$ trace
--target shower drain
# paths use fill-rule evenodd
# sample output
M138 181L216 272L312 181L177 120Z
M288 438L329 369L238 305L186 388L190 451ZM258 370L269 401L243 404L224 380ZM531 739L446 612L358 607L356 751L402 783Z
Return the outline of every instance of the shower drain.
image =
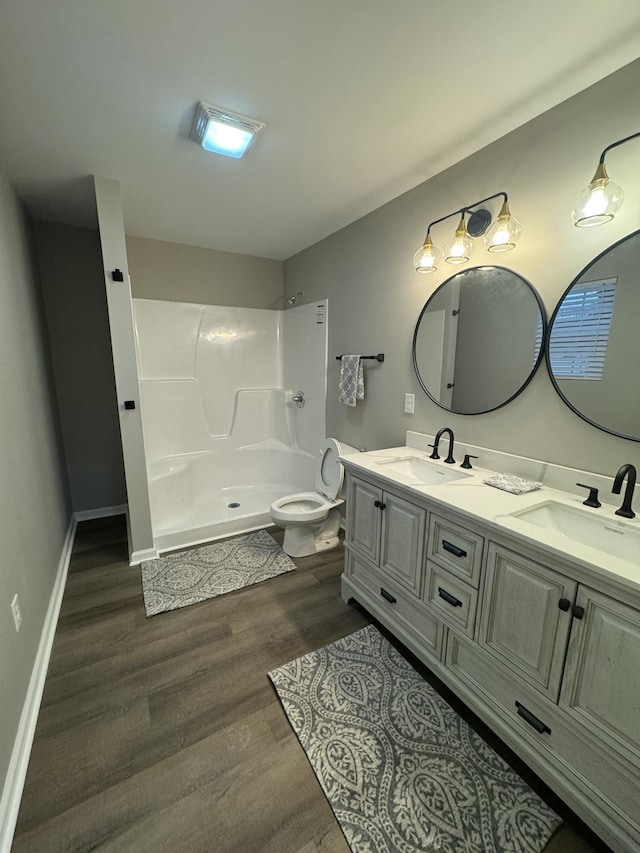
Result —
M240 503L238 502L232 502L228 504L228 508L236 508L240 507Z

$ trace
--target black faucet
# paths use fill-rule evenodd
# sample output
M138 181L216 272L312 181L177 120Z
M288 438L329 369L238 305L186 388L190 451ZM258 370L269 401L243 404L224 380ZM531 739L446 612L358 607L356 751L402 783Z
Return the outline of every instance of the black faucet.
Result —
M631 508L632 499L636 481L637 473L635 467L628 463L621 466L615 477L612 489L612 494L620 494L623 480L627 477L627 484L622 506L614 513L626 518L634 518L635 514Z
M448 464L454 464L455 460L453 457L454 435L451 428L446 427L439 430L435 437L434 444L428 446L433 447L433 451L429 458L434 459L441 459L438 453L439 441L444 433L448 433L449 437L449 450L448 455L444 462Z

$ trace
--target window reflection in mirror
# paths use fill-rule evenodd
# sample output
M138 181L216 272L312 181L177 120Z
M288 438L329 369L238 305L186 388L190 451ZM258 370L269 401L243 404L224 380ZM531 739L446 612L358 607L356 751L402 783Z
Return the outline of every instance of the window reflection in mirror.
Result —
M640 396L637 392L637 377L640 366L640 334L637 329L640 316L640 232L635 232L607 249L587 265L565 292L553 314L548 341L547 364L554 386L564 401L580 416L598 428L640 442Z
M487 266L466 269L449 278L437 289L424 306L416 326L413 343L413 359L417 377L422 387L431 399L443 408L459 414L479 414L494 410L508 403L526 387L540 361L546 326L546 316L538 294L523 277L503 267Z

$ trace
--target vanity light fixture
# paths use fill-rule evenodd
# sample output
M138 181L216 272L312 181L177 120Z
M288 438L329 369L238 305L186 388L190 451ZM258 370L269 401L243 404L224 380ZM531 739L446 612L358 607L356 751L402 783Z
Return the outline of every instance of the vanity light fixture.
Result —
M590 183L577 197L574 203L572 214L574 224L578 227L589 227L603 224L612 220L622 205L624 195L620 186L610 180L605 167L605 158L608 151L633 139L640 137L640 131L617 141L609 145L602 151L596 171Z
M191 134L191 138L198 142L205 150L238 159L246 153L266 125L253 119L200 102L197 107Z
M473 237L478 237L484 234L484 245L489 252L503 252L514 248L521 233L520 223L510 214L507 193L500 192L455 211L430 223L428 227L424 243L414 255L413 261L416 272L429 273L436 271L442 259L442 255L433 243L431 236L431 227L453 216L461 215L457 229L444 246L444 260L454 265L464 264L469 260L474 244ZM496 220L490 227L491 215L488 210L479 206L499 197L503 197L503 204ZM469 215L468 223L464 218Z

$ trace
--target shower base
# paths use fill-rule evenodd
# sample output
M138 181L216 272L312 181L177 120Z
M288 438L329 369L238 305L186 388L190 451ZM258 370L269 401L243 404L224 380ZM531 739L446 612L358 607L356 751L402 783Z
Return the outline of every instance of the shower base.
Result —
M270 506L274 501L300 489L291 485L261 484L254 486L227 487L199 501L187 516L183 516L173 524L154 529L154 544L159 553L211 541L233 535L245 533L261 528L274 526L270 516Z

